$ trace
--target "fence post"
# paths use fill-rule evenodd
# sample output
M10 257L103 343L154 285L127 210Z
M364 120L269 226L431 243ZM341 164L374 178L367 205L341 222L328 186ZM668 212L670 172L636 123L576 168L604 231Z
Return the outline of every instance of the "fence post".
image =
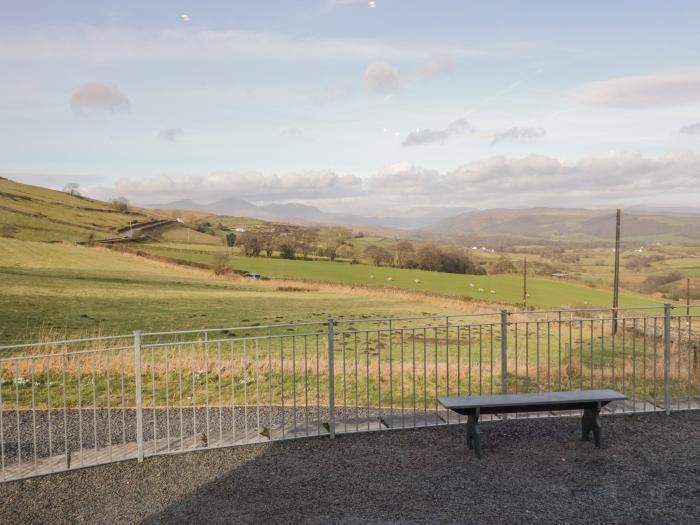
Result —
M329 318L327 323L328 329L328 345L329 359L328 363L329 383L329 434L331 439L334 439L335 435L335 403L334 380L334 327L335 321Z
M508 338L507 340L508 318L509 313L508 310L501 310L501 394L507 393L507 360Z
M137 452L138 462L142 462L144 457L143 434L142 392L141 363L141 332L137 330L133 332L134 337L135 381L136 409L136 430Z
M673 307L672 305L668 303L664 305L664 399L665 411L668 416L670 413L670 365L671 343L671 311Z

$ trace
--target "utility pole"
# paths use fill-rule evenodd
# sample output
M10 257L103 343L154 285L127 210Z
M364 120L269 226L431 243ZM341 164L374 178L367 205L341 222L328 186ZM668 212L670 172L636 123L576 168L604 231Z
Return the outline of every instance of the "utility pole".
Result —
M620 242L621 210L617 208L616 215L616 230L615 253L614 278L613 312L612 313L612 334L616 336L618 322L617 322L619 302L619 288L620 266Z
M524 256L523 263L523 297L524 309L527 310L527 295L528 297L527 288L527 258L528 257Z

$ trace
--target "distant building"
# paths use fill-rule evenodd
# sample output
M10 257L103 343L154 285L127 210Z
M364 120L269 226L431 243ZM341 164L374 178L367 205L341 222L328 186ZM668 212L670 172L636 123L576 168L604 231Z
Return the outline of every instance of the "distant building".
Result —
M568 274L564 272L554 272L556 273L552 273L551 276L558 279L566 279L568 278Z

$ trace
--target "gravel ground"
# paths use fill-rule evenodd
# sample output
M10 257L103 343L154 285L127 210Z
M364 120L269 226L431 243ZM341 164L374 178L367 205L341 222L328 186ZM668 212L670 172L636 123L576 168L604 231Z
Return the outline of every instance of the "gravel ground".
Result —
M344 435L332 442L327 438L313 438L150 458L140 464L130 461L0 485L0 523L193 523L326 522L511 523L696 523L700 521L700 411L671 414L616 415L603 417L603 449L579 440L579 420L572 418L551 418L536 420L509 420L482 424L483 460L477 460L466 453L465 425Z

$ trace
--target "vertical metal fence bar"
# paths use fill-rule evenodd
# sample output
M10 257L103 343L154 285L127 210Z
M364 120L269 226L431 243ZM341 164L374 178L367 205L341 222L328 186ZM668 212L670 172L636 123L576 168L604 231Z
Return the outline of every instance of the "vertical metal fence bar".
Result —
M182 348L182 344L177 344L178 352L178 372L179 394L179 417L180 439L180 450L184 449L184 432L183 409L183 360L184 358Z
M388 332L389 340L389 391L390 413L390 419L393 420L393 342L392 321L390 318L388 322L389 328Z
M402 428L405 427L405 419L404 384L404 330L402 327L399 331L400 335L400 370L401 378L400 376L401 398L401 422Z
M297 424L297 416L296 393L296 336L292 334L291 338L292 344L292 408L293 424L292 429L296 432Z
M137 456L138 462L142 462L144 455L143 432L142 393L141 362L141 331L134 331L134 349L135 381L136 411L136 428Z
M267 341L268 363L268 384L269 388L268 399L269 408L268 415L268 427L270 432L269 439L272 440L272 430L273 426L272 422L273 412L273 375L272 358L271 341L272 337L270 327L267 330ZM318 373L318 359L317 361L317 375ZM317 347L317 358L318 356L318 345ZM232 372L232 382L233 380L233 370Z
M449 316L445 316L445 348L446 376L446 396L450 396L450 380L449 357ZM448 424L450 423L450 411L447 409L445 409L445 419Z
M328 335L328 365L329 383L328 387L329 401L329 434L331 439L335 439L335 396L334 373L334 325L335 323L333 319L328 319L327 323Z
M637 411L637 380L636 376L637 364L637 336L638 332L637 327L637 317L633 318L632 335L632 405L632 411L635 412Z
M437 399L438 397L438 387L439 383L438 374L438 331L437 326L433 328L434 345L435 367L435 389L434 400L435 422L436 425L439 424L439 408Z
M157 442L158 438L157 429L157 418L156 407L157 403L156 392L155 365L155 348L151 348L151 376L152 398L152 409L153 431L153 453L156 454L157 452ZM167 375L166 377L166 384L167 382Z
M4 384L3 371L0 367L0 467L2 474L3 481L5 478L5 451L4 428L4 419L3 415L4 409L4 405L2 391L2 385Z
M30 357L31 369L31 392L32 414L32 422L33 444L33 460L35 468L37 463L37 450L36 415L35 384L36 384L35 377L35 359ZM2 406L0 404L0 410L2 410ZM1 389L1 383L0 386Z
M165 405L166 427L166 449L169 453L171 449L170 414L170 392L169 390L170 374L169 370L170 354L171 347L166 347L163 349L164 359L165 390ZM154 447L154 451L158 449Z
M666 303L664 306L664 386L664 405L666 414L670 415L670 391L671 343L671 313L672 305Z
M493 323L489 323L489 376L490 374L489 383L489 393L493 396L493 386L494 388L493 379L494 348L493 345L494 338L493 327Z
M354 357L354 368L355 376L354 374L355 390L355 430L359 432L359 391L358 368L358 359L357 336L357 332L354 332L353 335Z
M16 421L17 455L18 464L21 468L22 462L21 431L20 410L20 405L19 386L20 382L19 359L14 360L15 366L15 376L13 381L15 386L15 393L16 403L15 407ZM66 433L67 435L67 428Z
M248 374L247 343L246 339L243 339L242 344L242 365L243 399L244 439L246 443L249 441L248 422L248 399L247 394ZM284 419L282 431L284 436Z
M427 385L428 381L427 368L427 330L424 326L423 331L423 358L424 372L423 376L424 394L424 421L426 425L428 418L427 413Z
M658 341L657 332L657 319L655 316L653 319L653 378L653 397L654 411L656 411L658 407L657 400L657 339Z
M256 395L256 417L257 431L258 437L261 433L260 420L260 408L261 404L260 395L260 384L259 371L260 367L259 358L259 339L255 339L255 373Z
M305 423L305 435L308 436L309 434L309 420L308 413L309 415L308 394L308 336L304 334L304 397L305 407L304 411Z
M501 321L500 319L501 327L501 394L506 394L508 390L507 385L508 355L508 318L509 312L506 310L501 310Z
M224 444L223 433L223 415L222 380L222 366L221 347L221 343L219 340L217 343L217 366L218 388L218 403L219 425L219 440L220 444Z
M413 387L413 426L416 427L416 364L415 341L415 327L412 330L412 353Z
M347 407L347 384L346 363L347 359L346 354L346 348L345 335L343 332L341 339L342 365L342 374L343 380L342 384L343 398L343 424L344 432L347 432L348 417L347 416L348 412Z
M210 426L210 415L209 392L209 351L208 334L206 331L204 334L204 384L205 394L204 398L205 408L204 412L205 414L205 437L203 445L207 447L211 439Z
M367 430L370 431L370 367L369 365L370 361L369 340L369 331L365 331L365 336L366 374L365 380L366 386L366 400Z
M53 442L52 429L51 406L51 397L50 393L51 389L50 368L51 362L51 358L47 358L45 361L46 367L46 380L47 402L47 419L48 423L47 428L49 452L49 457L53 457ZM0 395L0 419L2 415L2 407L1 392ZM0 428L0 442L2 442L3 438L2 430ZM0 389L1 391L2 379L0 376Z
M81 357L81 353L78 353L76 361L77 373L77 382L78 406L77 410L78 418L78 449L80 456L80 464L82 468L84 465L83 442L83 432L82 409L82 384Z
M317 405L317 432L320 436L321 421L320 410L320 376L321 372L320 367L320 362L319 335L316 335L315 339L316 355L316 383Z
M93 355L92 364L92 373L93 407L93 446L95 454L95 459L97 460L98 441L97 438L97 399L96 392L97 388L96 373L96 363L98 354L96 351Z
M535 372L536 370L536 387L538 394L540 391L540 321L536 321L536 365Z
M68 444L68 432L67 409L66 377L67 353L67 348L64 344L61 364L62 368L63 402L64 440L64 453L66 456L67 469L70 468L69 462L70 452Z
M237 441L236 436L236 390L235 386L236 382L235 377L235 349L234 344L232 341L230 344L231 358L230 356L231 376L231 403L232 425L232 439L234 443Z
M472 390L472 344L471 325L467 325L467 338L468 344L467 342L468 364L468 395L471 396Z
M198 374L196 368L196 348L195 343L191 343L191 366L192 388L191 396L192 404L192 418L193 422L192 439L192 444L194 448L197 448L197 412L196 389L196 381Z
M482 366L483 362L483 357L482 353L483 345L483 325L480 324L479 327L479 395L483 394Z
M689 314L687 317L687 324L688 332L687 330L688 344L687 348L688 350L688 359L687 382L687 408L690 409L691 407L692 383L692 369L693 365L692 358L692 338L691 321L691 317Z
M642 361L643 370L642 372L643 376L642 381L642 402L645 410L646 410L647 394L647 319L646 316L643 320L643 343L642 354L643 352Z

